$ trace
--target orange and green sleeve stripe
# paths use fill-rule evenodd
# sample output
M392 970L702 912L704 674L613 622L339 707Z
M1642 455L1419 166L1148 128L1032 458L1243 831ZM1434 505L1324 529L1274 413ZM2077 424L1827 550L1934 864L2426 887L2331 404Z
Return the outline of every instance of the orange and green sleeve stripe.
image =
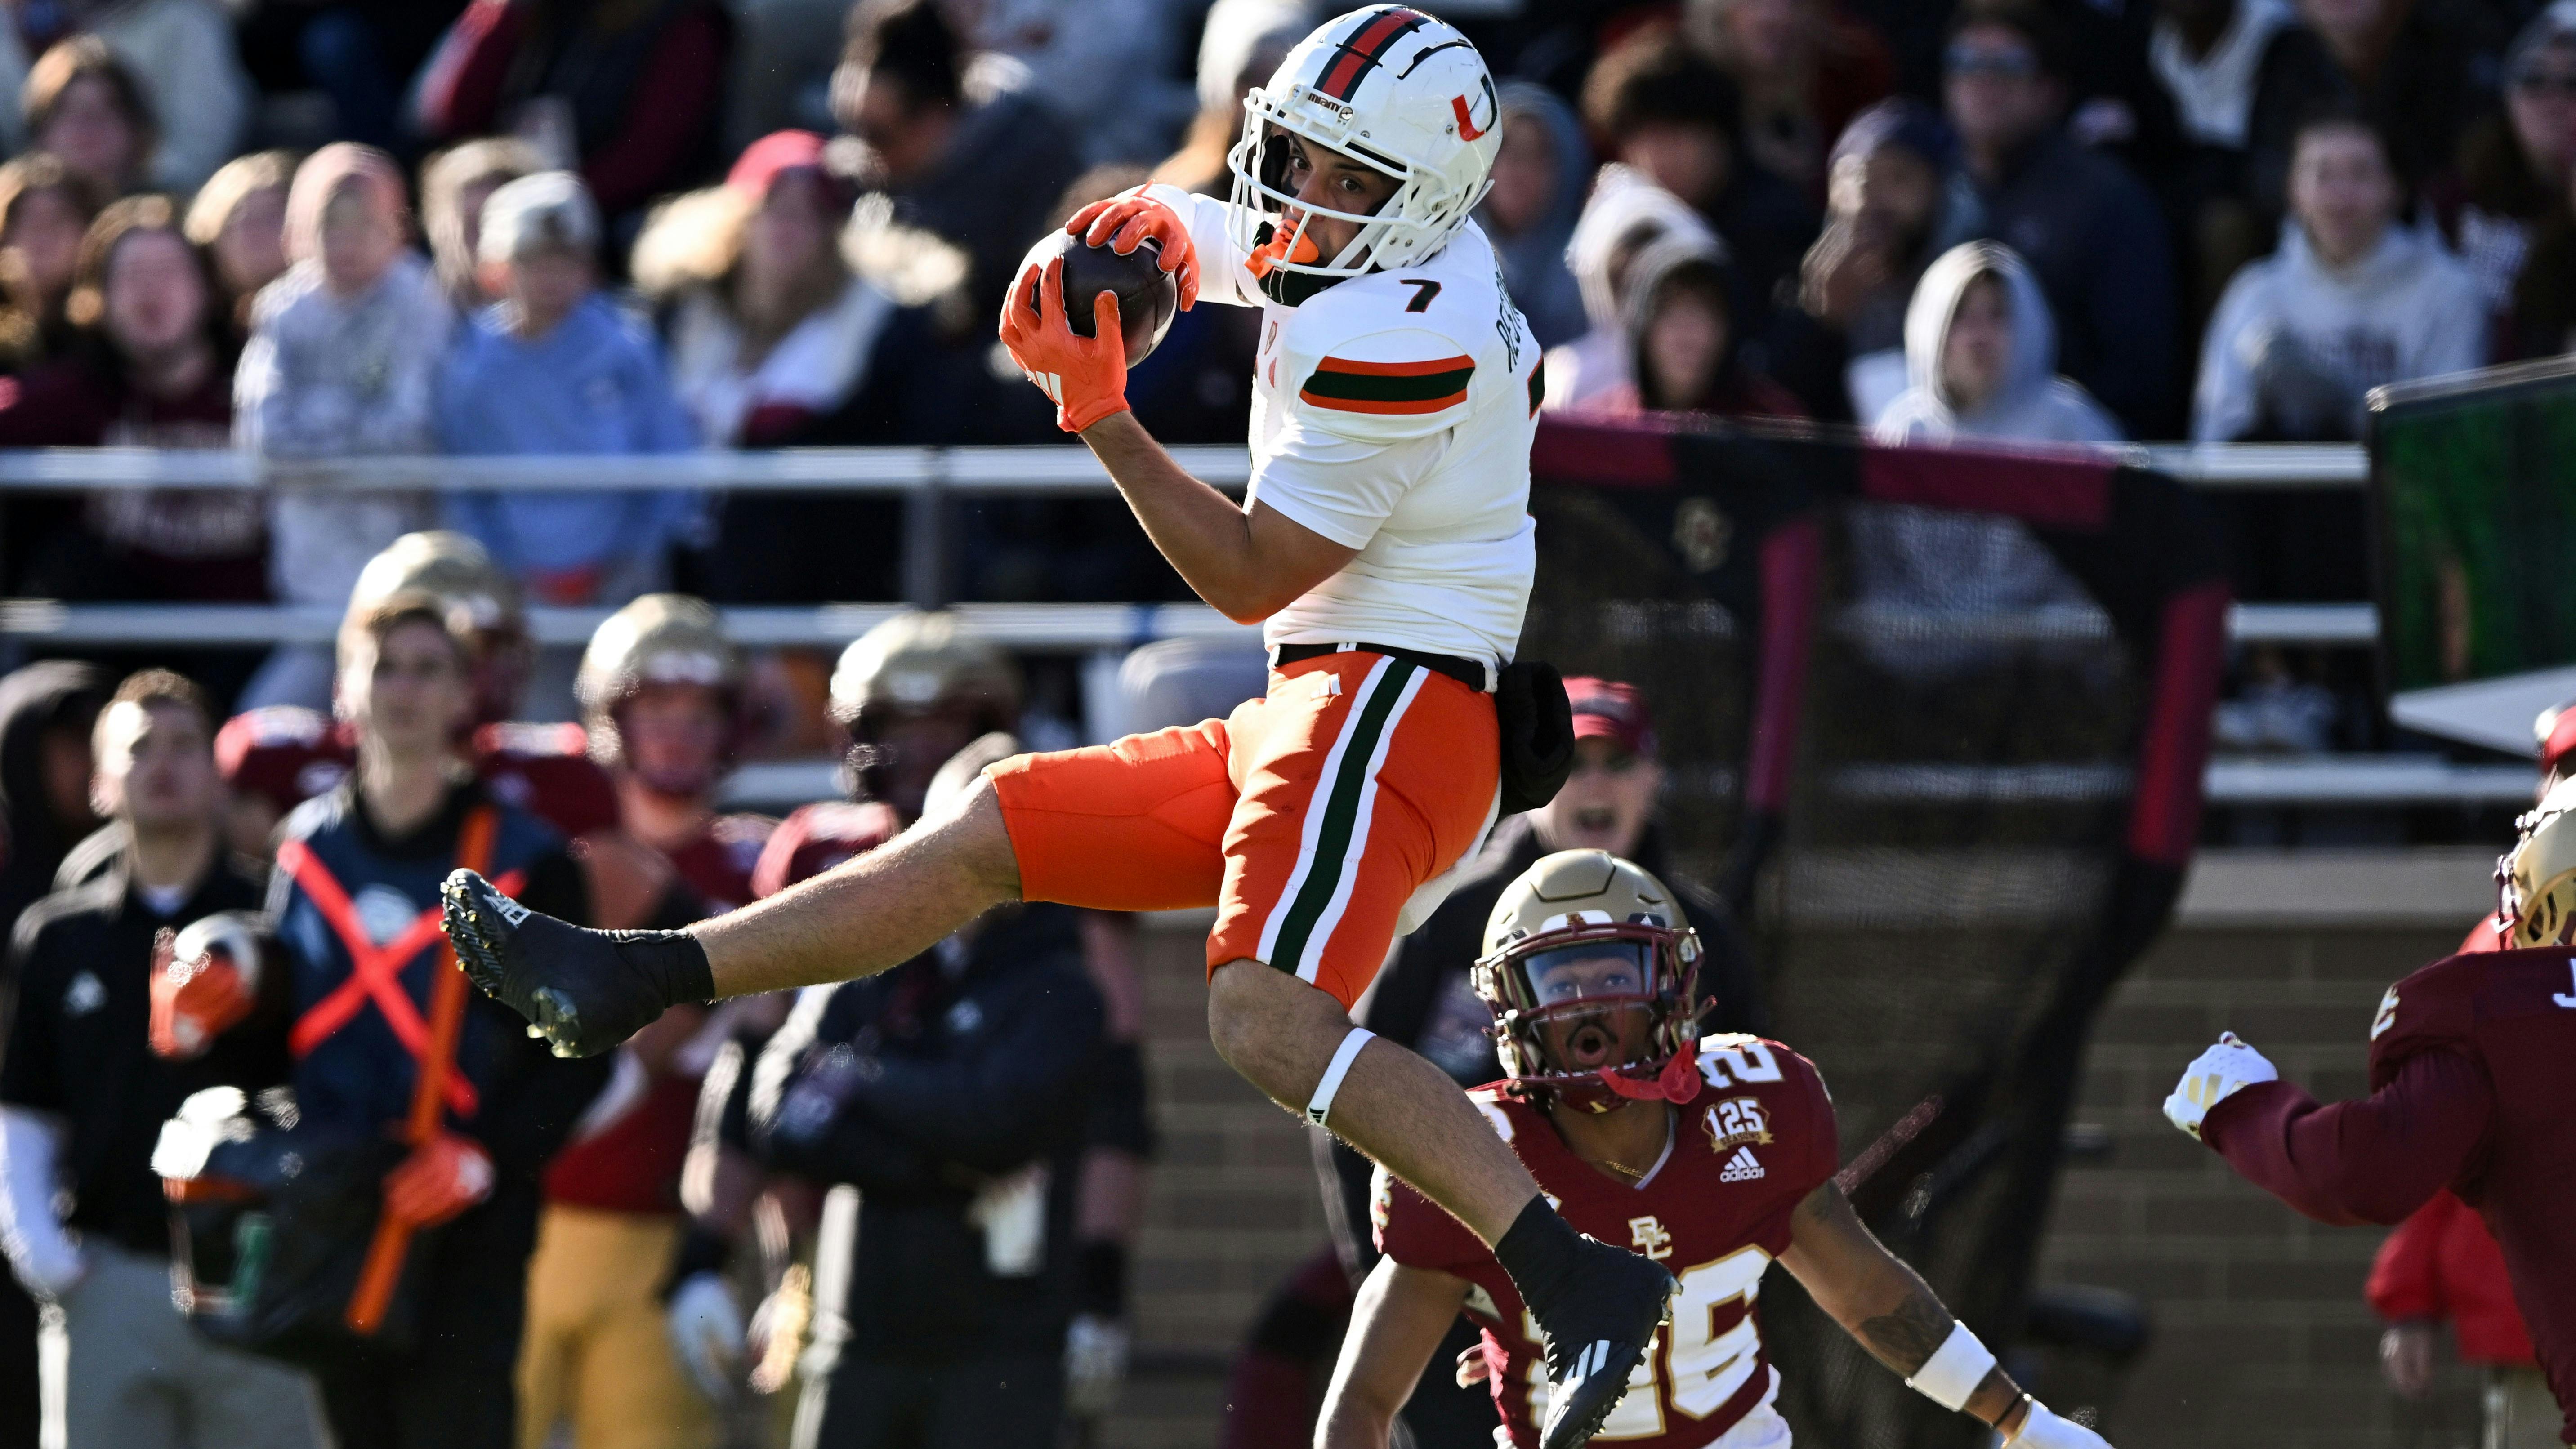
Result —
M1462 355L1418 362L1385 363L1352 361L1330 356L1323 358L1300 390L1300 399L1314 407L1357 413L1407 415L1434 413L1465 402L1474 364L1472 357Z

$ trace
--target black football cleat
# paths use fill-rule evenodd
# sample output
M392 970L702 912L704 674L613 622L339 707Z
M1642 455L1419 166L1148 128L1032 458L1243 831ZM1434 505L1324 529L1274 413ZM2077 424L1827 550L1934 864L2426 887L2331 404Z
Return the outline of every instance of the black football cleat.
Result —
M1592 1438L1625 1394L1637 1364L1652 1347L1658 1328L1669 1320L1677 1282L1669 1272L1649 1259L1585 1236L1586 1262L1539 1323L1545 1342L1549 1386L1541 1449L1578 1449Z
M531 910L505 895L474 870L452 871L441 888L442 926L464 971L479 989L530 1020L529 1035L545 1039L557 1057L586 1057L614 1048L677 1003L708 1000L713 990L703 950L687 932L589 930Z

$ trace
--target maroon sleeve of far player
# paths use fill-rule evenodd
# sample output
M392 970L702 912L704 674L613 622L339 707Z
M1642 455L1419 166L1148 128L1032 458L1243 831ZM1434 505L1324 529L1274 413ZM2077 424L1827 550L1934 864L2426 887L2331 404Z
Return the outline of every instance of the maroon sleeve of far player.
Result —
M1830 1095L1815 1064L1782 1046L1780 1050L1802 1070L1797 1073L1801 1088L1801 1120L1799 1127L1802 1147L1800 1185L1802 1195L1835 1176L1840 1167L1837 1117Z
M1374 1236L1380 1252L1403 1266L1455 1274L1488 1251L1451 1215L1381 1169L1373 1176L1371 1213Z
M2208 1111L2201 1136L2246 1178L2309 1217L2336 1225L2397 1223L2454 1180L2486 1138L2493 1111L2492 1087L2477 1063L2453 1051L2422 1051L2405 1060L2388 1083L2367 1099L2320 1105L2301 1089L2283 1081L2246 1086Z

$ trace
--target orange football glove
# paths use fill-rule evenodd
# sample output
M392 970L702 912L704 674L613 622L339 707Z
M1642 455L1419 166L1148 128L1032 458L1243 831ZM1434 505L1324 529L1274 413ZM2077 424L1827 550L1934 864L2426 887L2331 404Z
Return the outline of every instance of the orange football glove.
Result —
M218 1035L250 1014L255 1003L250 988L232 962L209 955L185 963L173 960L175 932L165 928L156 934L149 978L149 1038L152 1051L163 1059L190 1060L204 1053Z
M384 1212L395 1220L415 1228L435 1226L474 1206L490 1194L494 1178L492 1163L482 1148L473 1141L456 1133L441 1131L419 1146L384 1178Z
M1199 269L1194 244L1185 220L1163 202L1146 196L1141 186L1121 195L1085 205L1068 220L1066 230L1094 247L1107 243L1117 255L1129 255L1149 236L1158 241L1160 266L1174 277L1180 310L1190 310L1199 292Z
M1079 433L1104 418L1130 410L1124 392L1126 381L1125 345L1115 296L1103 290L1094 297L1095 334L1087 339L1072 333L1065 309L1061 259L1049 262L1042 273L1026 272L1005 303L999 334L1015 363L1058 407L1058 422L1063 431ZM1043 311L1031 311L1033 296Z

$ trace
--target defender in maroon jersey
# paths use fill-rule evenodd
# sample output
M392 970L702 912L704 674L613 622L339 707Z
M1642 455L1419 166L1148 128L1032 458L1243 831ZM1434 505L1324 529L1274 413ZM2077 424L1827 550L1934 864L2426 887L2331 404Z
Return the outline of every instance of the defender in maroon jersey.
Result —
M2576 779L2558 784L2522 822L2523 838L2504 864L2500 921L2508 948L2452 956L2416 972L2386 992L2370 1029L2369 1098L2321 1105L2231 1033L2194 1061L2164 1106L2174 1124L2220 1152L2239 1172L2304 1214L2334 1224L2397 1223L2446 1186L2480 1213L2502 1250L2517 1301L2562 1414L2564 1440L2576 1444L2576 1212L2576 1114L2576 877Z
M1780 1043L1741 1034L1693 1039L1695 939L1663 884L1635 865L1594 849L1544 856L1503 894L1489 923L1475 988L1493 1011L1505 1080L1470 1095L1575 1228L1664 1264L1680 1283L1673 1316L1594 1439L1660 1449L1785 1449L1790 1440L1755 1308L1767 1267L1778 1261L1873 1353L1933 1399L1996 1426L2015 1449L2075 1449L2104 1441L2025 1396L1912 1270L1889 1254L1858 1220L1833 1178L1838 1164L1834 1108L1814 1065ZM1375 1227L1384 1258L1362 1286L1324 1414L1322 1449L1383 1449L1392 1418L1460 1310L1485 1329L1482 1344L1459 1363L1460 1381L1490 1383L1507 1447L1533 1449L1545 1419L1547 1376L1540 1334L1495 1256L1447 1213L1381 1171L1376 1178Z

